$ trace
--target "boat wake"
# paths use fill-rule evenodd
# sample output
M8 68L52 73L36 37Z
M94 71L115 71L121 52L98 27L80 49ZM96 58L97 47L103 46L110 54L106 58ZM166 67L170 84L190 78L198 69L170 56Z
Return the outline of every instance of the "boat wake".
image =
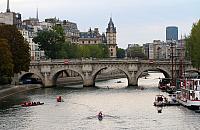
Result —
M106 119L110 118L115 119L119 119L121 117L117 116L107 115L103 115L104 120L106 117ZM98 115L94 115L96 116L91 116L85 118L87 119L97 119L98 117Z

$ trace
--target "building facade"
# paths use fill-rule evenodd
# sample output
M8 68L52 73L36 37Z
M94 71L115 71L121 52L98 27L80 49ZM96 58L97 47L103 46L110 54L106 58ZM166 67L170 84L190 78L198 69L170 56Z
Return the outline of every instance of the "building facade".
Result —
M33 42L33 39L36 35L37 37L37 32L41 31L42 30L40 26L39 25L35 25L35 26L31 24L29 24L25 22L24 24L23 22L22 28L20 30L21 33L24 38L28 43L30 48L31 58L31 60L41 60L39 59L44 58L45 54L44 56L44 51L43 51L39 49L39 45Z
M115 27L113 22L111 17L110 20L108 24L108 26L106 30L106 40L107 38L106 42L107 40L107 45L109 49L110 56L111 58L115 58L117 54L117 46L116 39L116 35L117 31L116 33L116 27Z
M76 23L71 22L67 20L65 20L62 22L62 26L63 28L65 33L65 37L66 41L70 41L72 43L79 43L79 31Z
M90 45L101 44L102 42L102 36L99 32L98 28L94 28L94 30L91 29L91 28L87 31L89 32L80 32L79 35L80 36L79 39L79 44L84 45Z
M172 41L173 40L178 41L178 27L174 26L170 26L166 27L166 41Z
M7 7L6 12L3 13L2 11L0 14L0 24L15 25L18 29L21 28L22 23L21 18L21 14L19 13L11 12L9 6L9 0L7 0Z

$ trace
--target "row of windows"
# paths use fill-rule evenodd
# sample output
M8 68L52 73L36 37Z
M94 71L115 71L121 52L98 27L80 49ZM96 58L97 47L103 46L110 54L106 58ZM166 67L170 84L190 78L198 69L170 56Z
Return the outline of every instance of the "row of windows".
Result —
M98 41L91 42L93 41L82 41L82 44L88 43L88 44L92 43L96 44L97 42Z

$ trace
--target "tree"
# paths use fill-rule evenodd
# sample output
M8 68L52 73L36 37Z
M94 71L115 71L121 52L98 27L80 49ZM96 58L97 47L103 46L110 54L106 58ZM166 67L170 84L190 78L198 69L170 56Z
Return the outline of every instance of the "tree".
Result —
M78 52L77 50L78 56L78 58L84 57L85 58L91 58L89 57L98 58L107 58L109 55L109 51L107 46L103 44L98 44L96 45L79 45L78 48Z
M10 82L11 80L10 78L13 74L13 66L14 68L12 57L12 53L10 52L10 48L7 42L8 41L4 39L0 39L0 64L1 62L0 67L0 84L6 84Z
M23 37L16 27L12 25L0 25L0 38L5 39L7 40L7 44L8 42L10 49L11 54L12 52L12 56L14 67L14 73L18 73L22 71L27 71L29 70L30 60L30 49L28 44L27 41L25 41Z
M127 50L127 57L132 58L146 59L146 58L145 54L144 54L141 46L137 45L138 46L129 47Z
M105 44L89 45L80 45L74 44L68 41L65 41L65 37L64 30L62 27L57 25L52 28L52 30L46 30L39 32L38 32L37 36L33 38L33 41L38 44L40 49L45 51L45 55L49 58L54 59L75 58L83 58L81 57L88 58L92 57L97 58L105 58L109 56L109 52L108 48Z
M125 56L125 50L121 48L117 48L117 58L124 58Z
M191 59L193 66L199 68L200 66L200 50L199 52L200 48L200 19L197 23L193 24L192 31L191 29L191 33L186 39L186 56L191 58Z
M52 30L45 30L37 33L37 36L33 38L33 42L37 43L38 44L40 49L45 51L45 55L49 58L55 59L64 58L66 57L66 52L64 52L64 51L68 45L65 42L64 29L60 26L57 25L53 27Z

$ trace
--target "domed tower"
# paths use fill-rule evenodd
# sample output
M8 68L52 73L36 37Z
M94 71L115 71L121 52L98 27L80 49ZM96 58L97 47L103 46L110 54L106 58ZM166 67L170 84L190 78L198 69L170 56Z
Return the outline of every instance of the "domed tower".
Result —
M115 27L113 22L111 17L110 20L108 24L108 26L106 30L106 34L107 44L109 48L110 56L111 58L115 58L116 56L117 50L116 35L116 27Z

